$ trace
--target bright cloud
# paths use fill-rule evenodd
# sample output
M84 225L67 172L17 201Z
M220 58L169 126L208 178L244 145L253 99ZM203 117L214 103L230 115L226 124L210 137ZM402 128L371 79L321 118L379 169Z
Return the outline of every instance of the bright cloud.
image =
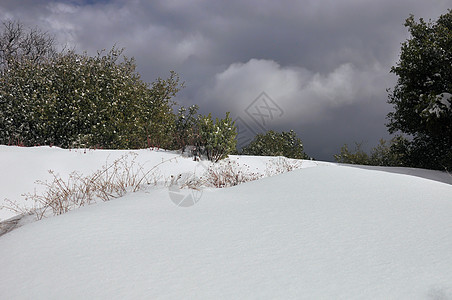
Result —
M352 104L359 101L364 94L373 94L382 82L376 78L378 73L372 78L371 74L373 70L360 70L349 63L341 65L326 74L316 73L304 68L292 67L285 67L272 60L264 60L252 59L245 63L233 63L225 70L215 76L214 87L206 92L206 98L239 116L247 106L262 92L266 92L285 112L284 121L295 120L302 120L302 122L312 122L321 117L324 110L334 107Z

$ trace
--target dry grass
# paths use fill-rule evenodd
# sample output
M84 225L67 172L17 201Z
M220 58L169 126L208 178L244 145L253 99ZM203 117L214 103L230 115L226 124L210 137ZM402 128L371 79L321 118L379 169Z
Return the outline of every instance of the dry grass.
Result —
M149 170L145 172L143 166L136 162L136 153L130 153L119 158L111 163L107 163L101 169L96 171L92 175L85 176L77 172L72 172L66 180L52 170L48 170L53 179L49 181L36 181L37 184L43 186L45 191L41 193L37 192L24 194L25 200L34 202L33 207L19 206L16 202L6 199L3 207L19 214L27 214L34 213L38 219L41 219L51 212L55 215L63 214L75 208L80 207L94 203L98 201L108 201L122 196L128 192L136 192L152 184L157 185L161 176L158 175L158 166L172 159L161 162Z
M108 201L122 196L128 192L136 192L151 185L155 186L162 182L164 186L177 185L181 188L189 188L199 190L205 187L222 188L234 186L250 181L291 171L301 167L301 161L288 159L284 157L278 157L271 160L267 165L264 173L254 172L246 165L240 165L236 162L228 159L210 165L201 177L197 177L193 174L185 173L165 180L159 173L158 167L164 163L177 159L175 158L165 160L145 171L142 165L136 162L137 153L130 153L119 158L111 163L107 163L99 170L90 175L86 176L76 172L71 173L66 180L53 171L48 170L52 177L52 181L38 181L46 190L42 193L35 192L24 195L25 199L34 203L33 207L19 206L16 202L5 199L6 204L2 207L21 215L35 214L38 220L51 214L56 215L61 215L73 209L94 203L98 201Z
M229 160L224 160L210 166L202 177L200 182L204 184L209 187L222 188L234 186L247 182L256 180L261 178L265 175L255 172L251 172L249 166L246 165L240 166L237 162Z
M205 187L222 188L234 186L244 183L260 179L264 177L268 177L292 171L301 168L302 164L301 160L291 159L284 157L276 157L267 163L264 173L254 171L246 164L241 165L234 161L226 159L214 164L210 165L199 179L194 174L191 176L183 176L177 178L173 181L182 188L187 187L185 188L199 189Z
M274 158L267 163L266 170L265 172L267 177L268 177L289 172L294 170L299 169L302 167L302 161L300 160L295 159L291 159L281 156Z
M47 210L51 209L54 215L59 215L65 213L74 208L88 205L99 200L106 201L123 196L129 189L137 190L141 180L140 176L143 172L142 167L135 162L136 155L130 160L127 154L109 164L107 164L101 169L88 176L84 176L76 172L70 174L68 179L64 180L52 171L48 171L52 175L53 181L47 182L38 182L38 184L45 185L46 191L42 194L35 193L26 195L26 200L32 200L40 206L41 208L37 214L38 219L42 218Z

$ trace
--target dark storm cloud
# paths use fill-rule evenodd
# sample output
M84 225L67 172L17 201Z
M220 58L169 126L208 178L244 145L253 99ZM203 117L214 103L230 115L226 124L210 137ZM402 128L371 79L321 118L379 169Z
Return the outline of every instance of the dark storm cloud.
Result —
M317 158L331 160L342 144L362 140L374 145L381 137L386 137L385 116L392 109L386 102L386 88L394 86L395 78L389 74L390 67L396 63L401 43L408 35L402 23L411 13L417 18L434 19L448 10L452 4L445 0L420 1L410 0L387 0L377 1L363 0L237 1L168 0L164 1L117 0L109 1L79 0L65 1L7 1L0 2L0 19L17 18L31 26L35 25L55 34L59 42L94 55L100 49L114 46L126 47L125 55L136 57L139 71L145 80L151 82L158 76L165 77L171 69L177 71L188 87L179 94L178 101L185 105L200 103L203 114L210 111L219 116L227 110L248 123L253 122L245 112L246 108L264 91L284 110L284 116L267 121L268 129L288 130L295 129L301 136L309 153Z

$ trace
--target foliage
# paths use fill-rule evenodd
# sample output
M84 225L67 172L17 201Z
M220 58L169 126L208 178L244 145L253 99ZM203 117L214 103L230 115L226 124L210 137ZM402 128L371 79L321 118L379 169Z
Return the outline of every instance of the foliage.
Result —
M195 133L195 143L196 151L201 155L206 155L208 159L214 162L218 162L220 160L225 158L234 151L237 141L236 142L237 131L235 125L230 116L228 111L224 119L220 119L216 118L215 123L210 114L206 116L198 115L197 126Z
M369 159L369 164L377 166L408 166L407 157L407 152L408 140L401 136L396 136L388 142L384 139L380 139L379 143L376 147L372 149Z
M336 162L342 163L363 165L384 166L409 166L410 164L408 153L409 153L409 141L405 138L401 136L397 136L388 141L380 138L379 144L370 151L368 155L362 148L363 143L355 143L355 148L351 151L349 149L347 144L341 147L340 154L334 155Z
M159 79L150 86L141 80L136 68L134 60L122 56L122 50L112 49L107 53L99 52L97 56L91 57L86 54L77 54L72 51L61 53L37 65L31 59L11 60L8 67L0 78L0 144L21 143L26 146L54 144L63 147L83 146L88 147L121 148L140 148L148 146L150 140L155 145L167 146L171 140L169 133L174 121L172 111L173 103L169 101L180 89L178 76L173 71L167 80Z
M284 156L289 158L302 159L307 159L308 157L303 151L303 147L302 142L297 136L295 132L291 130L287 132L281 132L281 133L270 130L264 134L260 134L256 135L252 141L246 146L242 149L240 153L244 155L271 156Z
M362 143L355 143L355 147L353 151L350 151L347 144L345 144L341 147L340 154L334 155L336 162L341 163L353 164L366 165L370 164L369 156L366 152L362 150Z
M178 74L171 70L170 75L167 79L158 78L147 91L148 92L147 97L142 99L143 100L142 105L137 108L143 110L142 118L142 122L146 127L146 131L148 138L148 146L151 146L168 149L172 149L174 137L175 123L176 117L173 112L173 105L176 103L171 100L184 86L184 82L181 83Z
M411 135L413 139L409 144L408 150L409 162L414 166L441 169L452 167L452 36L452 9L445 14L440 16L436 22L425 22L422 18L417 23L412 15L407 19L405 25L408 29L411 37L402 44L399 62L390 70L398 76L397 84L390 94L388 102L394 106L395 111L388 114L389 124L387 125L391 133L398 131Z
M437 169L449 171L452 167L452 152L451 148L443 147L445 137L427 136L420 134L413 138L410 142L405 145L404 152L405 152L404 161L404 166L417 167L431 169Z
M236 136L237 134L235 125L228 112L223 120L216 118L215 123L210 113L206 116L196 114L199 108L196 104L187 109L182 106L179 110L175 120L173 144L173 149L179 149L183 152L186 151L188 146L192 146L191 150L195 156L205 156L211 161L216 162L227 157L230 154L232 154L236 146Z
M40 145L56 145L62 147L86 147L120 149L155 147L170 149L183 149L188 145L195 145L197 151L215 162L226 157L235 149L236 128L229 115L224 119L212 120L211 115L205 116L197 115L198 106L192 106L187 110L182 106L177 115L172 112L175 103L171 100L183 86L175 72L171 72L167 79L159 78L151 84L143 82L136 70L135 61L124 56L122 49L112 48L109 52L101 51L94 58L85 53L78 54L70 50L59 53L55 51L53 38L37 29L25 30L20 22L3 22L4 29L0 36L0 61L1 65L0 82L0 143L29 146Z
M195 145L195 132L198 120L197 112L199 108L196 104L187 109L182 106L179 110L174 124L175 129L173 143L173 149L181 149L183 153L188 145Z

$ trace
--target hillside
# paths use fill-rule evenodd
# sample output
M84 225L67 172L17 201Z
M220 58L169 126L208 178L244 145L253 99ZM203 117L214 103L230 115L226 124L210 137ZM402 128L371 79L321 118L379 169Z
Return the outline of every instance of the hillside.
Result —
M0 237L0 299L145 299L216 298L365 299L452 299L452 185L419 177L376 170L367 170L348 166L304 161L302 169L229 188L202 190L194 206L182 207L175 205L169 188L154 187L110 201L84 207L62 215L27 224ZM120 155L115 152L94 151L87 153L47 148L20 149L15 147L2 147L2 160L9 151L9 162L19 168L30 167L30 174L21 178L2 173L2 192L12 196L19 187L29 188L29 177L44 176L46 168L60 166L63 171L74 169L87 172L101 166L107 156ZM196 163L190 159L180 157L161 169L163 173L192 170ZM158 151L139 150L138 159L151 164L162 160L162 156L177 154ZM234 157L256 169L262 168L270 158ZM20 161L12 162L12 157L20 157Z

